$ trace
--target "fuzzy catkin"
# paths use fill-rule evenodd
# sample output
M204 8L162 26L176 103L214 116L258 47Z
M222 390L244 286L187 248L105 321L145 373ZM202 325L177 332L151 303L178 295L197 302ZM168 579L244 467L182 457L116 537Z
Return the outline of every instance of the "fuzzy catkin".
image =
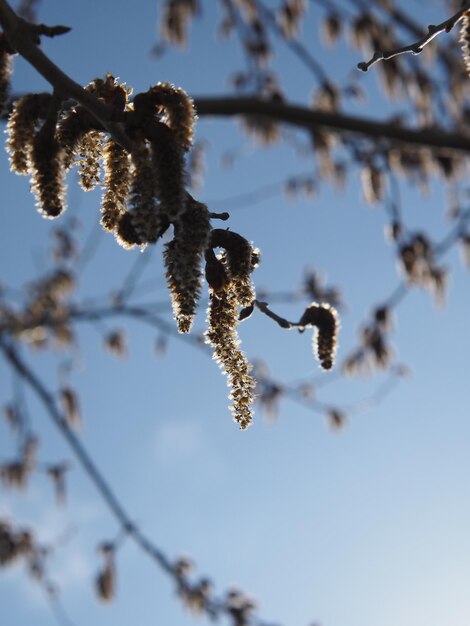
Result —
M64 113L57 126L57 139L65 151L64 164L67 170L73 165L76 157L83 153L80 162L82 170L81 175L81 186L86 190L93 188L99 180L98 170L99 166L98 162L101 157L100 147L101 141L97 141L99 134L96 129L96 122L90 113L79 105L68 110ZM87 85L85 89L107 104L111 105L120 110L125 110L130 91L123 84L119 84L112 75L107 74L104 79L96 78Z
M162 109L163 116L163 120L172 130L177 141L184 151L189 150L192 145L196 115L192 99L188 96L184 90L169 83L160 82L150 89L150 93L157 106Z
M256 384L250 372L250 367L245 355L239 348L240 342L236 330L238 319L238 299L229 282L219 289L210 288L210 297L208 311L208 329L205 334L206 340L214 349L214 358L218 363L227 376L227 383L231 390L229 396L232 401L231 409L234 419L243 431L251 424L253 415L252 406L254 399L253 391Z
M335 354L337 345L337 339L338 323L336 310L331 306L324 303L322 304L312 303L304 312L299 322L300 326L314 326L318 329L313 338L313 346L314 354L319 361L323 369L329 370L333 367Z
M154 174L149 146L144 139L134 140L134 148L131 154L131 177L128 201L129 211L127 220L136 234L136 238L139 245L151 243L155 243L158 238L161 220L156 203Z
M332 369L336 350L336 332L337 330L336 317L330 308L321 307L319 314L319 318L317 322L317 327L318 331L314 340L314 349L323 369L328 370Z
M96 78L87 85L85 86L85 90L96 96L104 102L111 105L117 109L124 110L128 100L128 96L131 94L132 90L127 88L124 83L119 83L117 78L116 78L108 72L104 78Z
M159 211L170 223L175 223L184 210L186 200L184 160L184 154L182 149L173 133L168 127L161 124L158 143L152 143L152 155L153 177L155 185L155 192L159 202Z
M118 216L118 220L115 229L115 234L116 240L124 249L130 249L137 245L142 245L142 241L132 222L132 216L128 211Z
M9 155L10 167L12 171L18 174L25 175L29 173L31 166L31 159L33 148L33 142L36 132L39 120L44 118L52 95L45 93L40 94L29 94L21 98L16 101L8 121L6 130L7 134L7 138L6 149Z
M102 151L101 132L93 130L85 134L81 139L78 150L80 154L80 158L78 162L80 168L79 173L79 179L81 187L86 191L94 189L100 180L100 162L102 155Z
M166 0L163 5L162 26L162 37L164 41L178 45L182 47L186 44L188 23L198 10L198 0L186 0L182 2L179 0Z
M32 175L31 179L32 185L32 190L36 197L36 205L39 212L45 217L51 219L58 217L65 209L65 170L63 166L63 151L49 129L45 125L34 139L31 156L32 164Z
M186 209L182 215L180 220L175 226L175 232L174 239L165 246L164 257L167 281L172 300L173 314L177 322L179 333L190 333L200 296L202 274L201 265L208 239L210 229L209 214L206 206L188 197Z
M257 252L249 242L241 236L237 236L235 244L227 249L225 255L226 260L232 280L232 287L236 294L239 305L244 307L250 305L255 298L255 293L253 284L251 278L251 274L254 268L257 264L257 260L253 260L253 255Z
M214 229L211 234L211 247L224 247L224 252L221 257L221 261L225 266L232 283L232 288L235 292L240 306L247 307L255 298L254 287L252 283L251 276L252 271L259 264L259 250L255 249L250 242L240 235L231 231L220 229Z
M12 72L12 50L5 37L4 33L0 33L0 114L5 111L10 91L10 80Z
M470 77L470 9L464 15L461 22L460 36L459 40L461 47L463 58L466 70Z
M59 121L57 127L57 140L64 150L64 166L67 170L71 168L74 163L76 157L79 153L81 142L84 137L92 128L89 116L85 110L81 106L68 110Z
M130 187L130 164L128 152L121 146L112 139L108 139L103 150L104 168L105 173L103 186L104 190L101 202L101 223L104 229L110 231L115 231L120 216L125 212L127 199Z

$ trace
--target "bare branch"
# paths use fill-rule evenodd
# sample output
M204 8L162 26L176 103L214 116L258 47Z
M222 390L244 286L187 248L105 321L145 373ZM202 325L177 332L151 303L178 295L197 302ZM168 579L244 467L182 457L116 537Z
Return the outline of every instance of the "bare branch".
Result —
M268 306L268 303L256 300L255 299L254 304L258 310L259 310L271 319L272 319L281 327L286 329L290 329L299 325L289 321L279 316L270 310Z
M132 539L176 584L179 595L184 602L189 602L198 589L197 584L193 586L178 567L178 561L174 563L147 537L133 521L111 488L78 438L68 426L65 417L59 409L52 393L48 391L45 385L21 357L18 351L11 342L0 336L0 351L16 373L22 378L37 396L43 405L47 414L64 438L74 453L81 466L93 483L111 512L119 523L121 532ZM202 596L199 608L201 612L205 612L209 617L213 618L219 614L225 614L230 617L232 613L231 606L221 599ZM261 625L265 623L258 618L252 622Z
M194 103L199 116L218 116L222 117L243 116L263 116L281 122L306 129L319 128L326 128L331 131L340 133L346 131L374 138L388 139L392 141L437 148L457 150L470 153L470 138L460 133L447 132L428 128L423 130L402 127L394 123L379 122L353 116L311 109L306 107L250 97L194 97Z
M435 37L443 32L449 33L453 28L464 16L470 9L470 2L467 2L464 7L455 13L452 17L437 25L429 25L427 34L419 40L406 46L386 51L381 51L377 50L369 61L365 62L361 62L356 65L358 69L365 72L368 71L371 66L380 61L389 59L405 53L410 53L416 55L421 53L425 46L429 44Z
M113 136L122 146L129 150L131 149L131 143L120 123L123 117L117 109L109 106L100 101L68 76L41 51L37 44L37 34L33 27L16 15L6 0L0 0L0 23L11 46L39 72L54 88L57 94L64 98L71 98L78 102L94 116Z

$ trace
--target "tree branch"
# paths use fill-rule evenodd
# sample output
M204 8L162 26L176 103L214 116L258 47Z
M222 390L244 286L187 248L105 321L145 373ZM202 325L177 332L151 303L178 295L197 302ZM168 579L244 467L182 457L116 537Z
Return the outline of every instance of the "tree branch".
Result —
M467 2L464 7L457 12L451 17L440 24L428 26L428 33L423 37L417 41L409 45L387 51L376 51L371 59L366 62L360 62L357 66L359 70L366 72L371 66L380 61L389 59L405 53L410 53L416 55L421 53L425 46L429 44L436 36L443 32L449 33L453 28L464 16L470 9L470 2Z
M36 43L34 31L29 24L17 16L6 0L0 0L0 24L11 46L41 74L54 88L61 97L71 98L79 103L93 115L113 136L122 146L129 150L131 149L131 143L120 123L124 116L118 110L105 104L84 89L69 77L42 52Z
M380 122L343 114L310 109L306 107L248 97L194 97L194 103L199 117L208 116L228 117L237 116L260 116L269 118L276 121L307 129L322 127L326 128L333 132L340 132L345 131L378 139L385 138L395 142L400 142L422 146L470 152L470 137L456 132L447 132L430 128L426 129L413 129L399 126L395 123Z
M250 97L195 97L194 102L199 116L261 116L306 129L320 127L328 128L332 132L348 132L422 146L470 152L470 138L461 134L430 129L413 129L400 127L395 124L370 120L337 113L315 110L305 107ZM12 47L34 67L53 87L60 96L71 98L88 110L113 136L126 150L131 150L131 143L121 124L124 119L125 114L105 104L85 90L68 76L43 53L36 44L29 24L17 16L6 0L0 0L0 23ZM464 8L451 18L437 27L429 27L434 29L432 37L428 34L427 41L446 28L450 29L464 15Z
M0 351L16 373L26 382L42 403L47 414L63 436L74 453L80 464L93 483L119 524L123 533L133 539L135 543L169 575L177 585L177 591L183 602L187 602L190 607L196 608L213 619L222 613L233 620L234 625L248 625L248 621L237 621L236 608L232 607L229 601L202 595L198 598L200 603L196 607L190 603L200 591L200 581L193 586L187 579L185 574L178 571L178 561L172 563L163 553L140 529L132 520L82 444L67 424L66 418L58 408L54 396L21 357L18 351L11 342L0 335ZM266 622L255 616L249 622L259 626L267 626ZM250 606L241 607L240 610L248 610Z

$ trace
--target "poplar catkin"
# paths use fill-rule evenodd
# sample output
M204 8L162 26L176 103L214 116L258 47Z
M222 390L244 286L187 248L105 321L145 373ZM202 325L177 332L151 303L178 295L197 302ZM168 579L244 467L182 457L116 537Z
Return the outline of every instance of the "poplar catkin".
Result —
M317 330L313 338L313 346L314 354L319 361L323 369L328 370L332 369L337 345L338 318L336 310L331 306L324 303L322 304L312 303L304 312L299 322L300 326L315 326Z
M6 130L7 134L7 138L6 149L9 155L10 167L13 172L22 175L27 175L31 167L31 160L34 139L40 119L46 116L47 110L51 97L49 93L43 93L39 94L28 94L24 96L16 101L8 121Z
M65 209L65 169L63 165L63 151L49 128L50 124L46 123L34 138L31 157L32 163L32 174L31 178L32 190L36 197L38 211L45 217L51 219L58 217Z
M467 72L470 77L470 9L464 15L461 21L460 37L459 39L461 46L462 53L464 62Z
M220 289L210 289L210 298L208 310L208 329L206 333L206 340L214 349L214 357L227 377L227 383L230 388L229 398L233 401L230 407L234 419L243 431L251 424L253 416L252 406L254 399L254 388L256 383L251 374L251 369L245 355L239 348L240 341L236 329L238 322L238 300L229 282Z
M5 33L0 33L0 114L4 112L7 107L7 103L10 92L10 82L12 71L12 60L13 52L4 34Z
M209 213L207 207L188 196L186 208L175 228L174 239L165 246L164 257L167 281L172 300L173 313L177 323L179 332L184 333L190 332L199 300L201 287L201 264L207 244L210 230Z
M184 152L170 128L162 124L160 129L158 142L152 142L152 165L155 190L159 203L159 211L170 223L175 223L184 210L186 197L185 184Z
M104 170L104 189L101 204L101 224L105 230L113 232L116 230L119 218L125 211L130 185L130 162L128 152L112 139L108 139L103 150Z
M162 117L162 121L168 125L172 130L177 141L183 149L185 151L189 150L193 142L194 128L196 117L193 101L189 97L184 90L169 83L161 82L152 87L149 92L159 111Z
M154 171L152 167L151 153L149 144L140 136L134 140L134 148L131 154L131 177L128 201L129 211L129 221L133 228L141 245L157 242L160 220L155 191Z
M84 135L80 142L79 153L80 151L80 157L78 161L79 167L79 179L82 190L89 191L96 187L100 180L100 163L102 156L102 134L98 131L92 130Z

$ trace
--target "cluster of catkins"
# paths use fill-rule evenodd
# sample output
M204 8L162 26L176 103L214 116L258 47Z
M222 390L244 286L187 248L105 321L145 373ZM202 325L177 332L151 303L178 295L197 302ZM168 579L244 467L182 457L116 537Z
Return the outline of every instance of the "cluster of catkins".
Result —
M173 226L173 239L164 246L164 261L173 310L179 332L188 333L191 329L198 305L203 277L201 267L206 257L210 299L206 337L229 380L234 418L244 430L251 422L254 382L245 356L238 346L239 342L236 332L239 308L251 303L255 297L250 275L259 258L249 242L234 232L211 229L209 212L206 206L192 198L185 190L184 158L192 143L195 114L192 102L183 90L167 83L159 83L129 102L130 90L109 74L103 79L96 79L84 88L101 101L119 112L132 148L128 149L119 144L83 106L65 107L50 94L29 94L15 102L7 127L7 145L12 171L30 176L39 211L45 218L57 218L65 209L65 176L73 166L78 166L81 187L88 191L100 183L102 163L105 169L102 183L101 224L125 248L156 243L169 226ZM216 258L213 248L221 248L225 251Z
M442 304L447 283L447 271L445 267L436 264L435 253L434 247L432 243L425 234L419 232L410 235L402 244L398 250L400 266L407 280L412 284L421 286L433 292L436 297L438 303Z
M67 109L52 94L29 94L16 101L7 125L7 147L10 157L11 169L17 173L31 176L32 189L36 197L38 210L47 218L57 218L65 209L65 175L74 165L78 165L81 186L87 191L99 185L101 165L103 161L104 170L101 223L105 229L113 233L124 247L143 246L156 241L171 223L175 223L183 214L186 206L186 194L184 186L184 153L190 148L195 114L192 103L184 91L166 83L160 83L129 101L130 90L109 74L103 79L96 79L84 88L103 103L116 110L116 116L128 114L124 119L125 131L133 148L128 151L107 134L99 122L81 104Z
M45 546L37 543L33 534L28 530L12 526L12 525L6 518L0 518L0 568L14 565L21 559L28 569L30 574L37 580L42 581L48 591L52 592L54 588L45 578L45 572L46 561L49 551Z
M250 372L251 368L239 346L237 331L239 309L251 306L256 297L250 274L259 262L259 254L246 239L231 231L211 228L209 209L185 191L185 155L192 143L195 112L192 101L183 90L167 83L159 83L130 100L131 90L108 73L104 79L96 78L84 89L114 111L128 141L125 146L121 145L86 108L80 105L70 106L49 93L28 94L15 102L7 126L7 145L12 171L29 176L39 212L46 218L57 218L65 209L65 177L70 168L78 166L81 187L86 191L102 184L101 223L125 249L156 243L171 224L174 238L165 244L163 254L168 287L179 332L188 333L191 329L198 305L203 277L201 266L206 261L205 277L209 288L208 327L205 340L213 347L214 356L227 376L234 419L243 430L251 423L255 382ZM332 365L333 348L319 333L318 353L322 366L328 370ZM305 319L305 325L316 325L316 320ZM318 326L326 326L322 317ZM101 167L105 174L101 182ZM320 311L314 315L326 315Z
M32 537L28 531L18 530L14 529L5 519L0 519L0 567L2 567L14 563L18 557L27 555L31 552L33 544Z

